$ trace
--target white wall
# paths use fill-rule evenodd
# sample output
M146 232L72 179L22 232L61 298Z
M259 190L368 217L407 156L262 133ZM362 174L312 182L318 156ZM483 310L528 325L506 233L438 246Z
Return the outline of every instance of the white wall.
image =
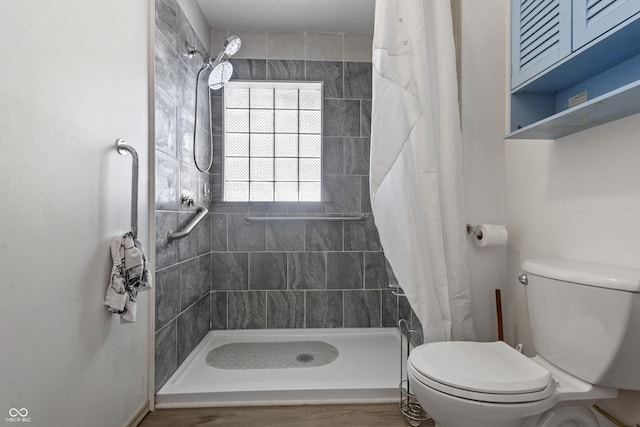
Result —
M504 146L502 142L505 112L503 89L506 76L505 50L501 48L506 42L507 9L505 0L461 0L459 7L461 14L461 63L462 131L465 154L465 181L467 196L467 220L474 225L481 223L495 223L502 224L506 223L505 208ZM504 289L506 254L506 247L478 248L469 241L469 263L472 287L472 305L475 325L478 339L484 341L497 339L494 288Z
M524 342L527 354L535 353L531 341L523 287L515 280L520 271L520 264L523 259L538 257L556 257L611 264L638 268L640 257L640 142L640 115L636 115L553 141L508 141L506 147L507 211L509 228L511 233L508 260L508 311L505 319L507 326L506 337L510 343ZM640 393L623 393L622 398L614 402L602 402L601 406L605 407L629 425L640 423Z
M512 344L523 342L526 355L535 354L528 319L524 288L515 279L521 272L520 264L524 259L539 257L556 257L611 264L638 268L640 257L640 170L637 163L640 158L640 115L636 115L553 141L536 140L520 141L508 141L505 146L507 218L510 235L507 259L507 277L505 325L505 339ZM640 424L640 392L621 391L618 399L599 402L600 406L628 425ZM602 420L603 425L613 425Z
M502 287L506 339L511 345L523 341L527 355L536 354L532 342L523 290L516 280L522 259L533 257L561 257L638 267L640 251L640 114L554 141L504 141L508 113L506 99L507 86L508 0L461 0L462 26L462 119L466 156L468 218L470 222L507 222L510 234L508 249L470 249L471 270L475 278L473 300L474 312L481 340L487 327L492 327L493 295L489 293L493 287ZM640 393L622 392L618 399L600 404L628 425L640 424Z
M145 1L113 0L108 2L13 0L0 2L0 194L0 279L3 303L0 312L0 419L8 417L9 408L28 408L32 426L122 426L148 399L148 294L140 294L138 323L123 325L116 316L109 315L102 306L110 269L109 239L129 229L131 157L118 155L114 148L115 138L123 137L136 147L141 156L140 187L140 230L143 243L149 249L147 177L148 147L148 34L149 4Z

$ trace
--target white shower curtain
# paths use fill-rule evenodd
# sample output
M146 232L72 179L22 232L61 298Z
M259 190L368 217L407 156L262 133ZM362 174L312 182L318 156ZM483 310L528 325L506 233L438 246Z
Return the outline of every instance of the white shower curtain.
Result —
M459 120L455 58L450 0L377 0L373 44L373 89L370 186L373 214L383 248L398 280L423 327L425 342L475 338L470 303L469 275L466 260L467 248L464 207L461 134Z

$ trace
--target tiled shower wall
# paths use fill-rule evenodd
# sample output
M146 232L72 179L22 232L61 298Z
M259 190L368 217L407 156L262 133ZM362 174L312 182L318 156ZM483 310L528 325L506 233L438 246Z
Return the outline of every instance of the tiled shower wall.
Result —
M387 287L388 277L381 248L371 214L368 184L371 102L370 36L333 34L241 33L243 47L233 60L234 78L246 80L322 80L324 84L323 198L327 203L221 203L222 163L222 91L211 92L212 125L210 134L206 89L201 87L202 97L198 104L198 165L206 164L209 157L209 137L213 135L215 160L210 174L198 172L193 163L192 141L195 104L195 77L201 64L199 57L189 59L183 53L187 44L205 52L204 48L175 0L156 0L155 58L156 208L156 317L155 382L157 391L175 371L210 329L350 327L396 326L398 314L409 319L410 311L404 299L399 301ZM278 223L245 223L244 216L248 214L300 214L363 213L368 217L364 223L317 223L298 221ZM194 208L181 205L182 194L193 197L197 206L210 206L212 213L188 237L168 243L167 233L178 229L194 216ZM221 46L227 35L213 32L212 51ZM212 200L206 191L212 187Z
M384 257L372 216L369 195L369 165L371 98L372 93L371 36L301 33L255 33L213 32L212 50L222 45L228 35L237 34L243 39L243 47L231 61L235 70L233 78L243 80L295 80L324 81L323 122L323 203L221 203L222 171L222 90L211 92L212 130L215 158L213 172L211 306L211 328L217 329L380 327L395 326L398 318L398 300L389 289ZM246 222L244 217L248 215L365 214L365 222L308 222L296 220L284 222Z
M210 197L201 190L210 188L211 175L199 172L194 166L192 141L195 111L195 89L196 75L202 63L198 57L190 59L184 55L187 44L205 52L204 48L175 0L156 0L155 52L155 100L156 184L155 204L156 234L156 296L155 377L156 391L162 386L206 334L209 329L209 300L211 269L211 239L209 221L202 221L191 234L180 240L168 242L167 235L169 231L176 231L193 217L195 208L181 205L182 194L193 197L196 206L209 207ZM198 113L198 164L206 167L209 157L209 126L207 89L202 85Z

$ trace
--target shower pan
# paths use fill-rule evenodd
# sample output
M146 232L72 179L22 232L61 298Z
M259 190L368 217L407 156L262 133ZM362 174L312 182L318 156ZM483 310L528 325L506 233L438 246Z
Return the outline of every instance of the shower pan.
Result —
M398 328L343 328L337 329L211 330L156 395L157 408L247 405L280 405L285 404L398 402L398 388L400 373L398 369L400 334Z

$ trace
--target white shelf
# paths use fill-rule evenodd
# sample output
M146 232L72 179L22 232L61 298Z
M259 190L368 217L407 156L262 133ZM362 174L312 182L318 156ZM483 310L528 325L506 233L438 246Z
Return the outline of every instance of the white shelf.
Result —
M522 128L508 134L504 139L556 139L612 121L635 114L640 113L640 79L608 93Z

